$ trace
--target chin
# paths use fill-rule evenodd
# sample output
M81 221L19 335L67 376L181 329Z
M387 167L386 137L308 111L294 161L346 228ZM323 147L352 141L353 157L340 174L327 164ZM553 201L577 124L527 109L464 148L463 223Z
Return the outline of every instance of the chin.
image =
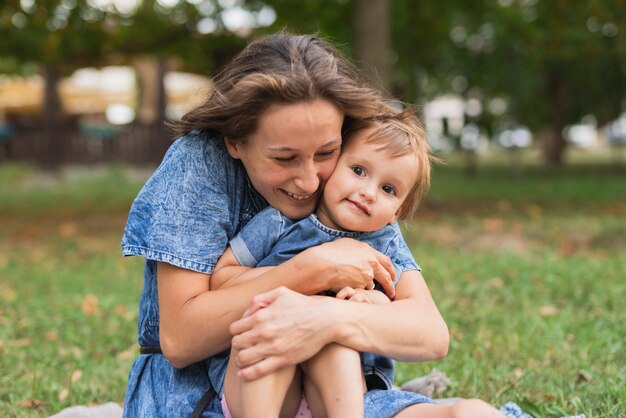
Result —
M286 216L286 217L293 220L297 220L305 218L310 215L314 211L314 207L310 207L312 208L293 208L285 210L278 209Z

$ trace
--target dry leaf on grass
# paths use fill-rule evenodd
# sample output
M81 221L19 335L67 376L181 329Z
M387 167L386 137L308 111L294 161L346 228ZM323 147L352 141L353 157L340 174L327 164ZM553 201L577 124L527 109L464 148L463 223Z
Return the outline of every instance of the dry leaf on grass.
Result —
M66 388L62 390L61 391L58 396L59 401L63 401L66 400L69 395L69 389Z
M41 408L46 405L45 401L36 399L24 399L19 403L22 408L35 409Z
M71 378L71 383L73 384L80 380L83 374L82 370L76 370L72 373Z
M548 305L546 306L542 306L539 310L539 314L543 317L551 317L555 316L559 313L559 309L553 306Z
M87 295L86 295L82 302L82 310L84 314L88 316L92 316L97 313L98 309L98 300L96 296L91 294Z

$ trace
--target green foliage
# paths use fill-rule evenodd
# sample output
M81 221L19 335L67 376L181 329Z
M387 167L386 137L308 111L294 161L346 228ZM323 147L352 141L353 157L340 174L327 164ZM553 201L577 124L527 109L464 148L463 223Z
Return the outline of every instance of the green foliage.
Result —
M35 63L56 66L68 70L99 61L104 53L109 34L106 28L107 12L94 8L85 0L68 1L50 0L38 0L31 3L12 0L0 9L0 37L3 41L0 47L0 54L11 57L21 63Z

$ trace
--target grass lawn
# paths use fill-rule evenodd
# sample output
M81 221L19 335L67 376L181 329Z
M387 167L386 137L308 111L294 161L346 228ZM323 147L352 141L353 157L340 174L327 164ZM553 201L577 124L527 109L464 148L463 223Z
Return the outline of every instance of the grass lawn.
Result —
M626 417L626 173L605 165L576 164L563 174L547 172L539 167L527 167L522 177L513 179L505 165L497 162L479 168L475 178L464 179L462 167L454 161L435 169L431 193L412 223L405 225L406 236L448 324L452 338L449 355L445 360L423 364L398 364L397 384L435 369L446 372L452 382L447 391L437 396L480 397L498 405L513 399L538 418L584 413L589 417ZM136 354L136 321L143 263L140 258L121 258L119 245L128 209L144 178L122 168L111 167L88 173L67 172L64 176L46 176L24 166L0 165L0 417L45 417L71 405L122 402L128 370Z

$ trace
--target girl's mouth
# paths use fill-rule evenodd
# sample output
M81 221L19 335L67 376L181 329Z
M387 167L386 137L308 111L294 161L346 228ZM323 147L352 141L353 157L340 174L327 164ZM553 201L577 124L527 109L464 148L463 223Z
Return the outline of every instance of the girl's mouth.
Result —
M360 211L367 215L369 215L369 211L367 207L359 202L353 200L347 199L348 202L354 207Z

